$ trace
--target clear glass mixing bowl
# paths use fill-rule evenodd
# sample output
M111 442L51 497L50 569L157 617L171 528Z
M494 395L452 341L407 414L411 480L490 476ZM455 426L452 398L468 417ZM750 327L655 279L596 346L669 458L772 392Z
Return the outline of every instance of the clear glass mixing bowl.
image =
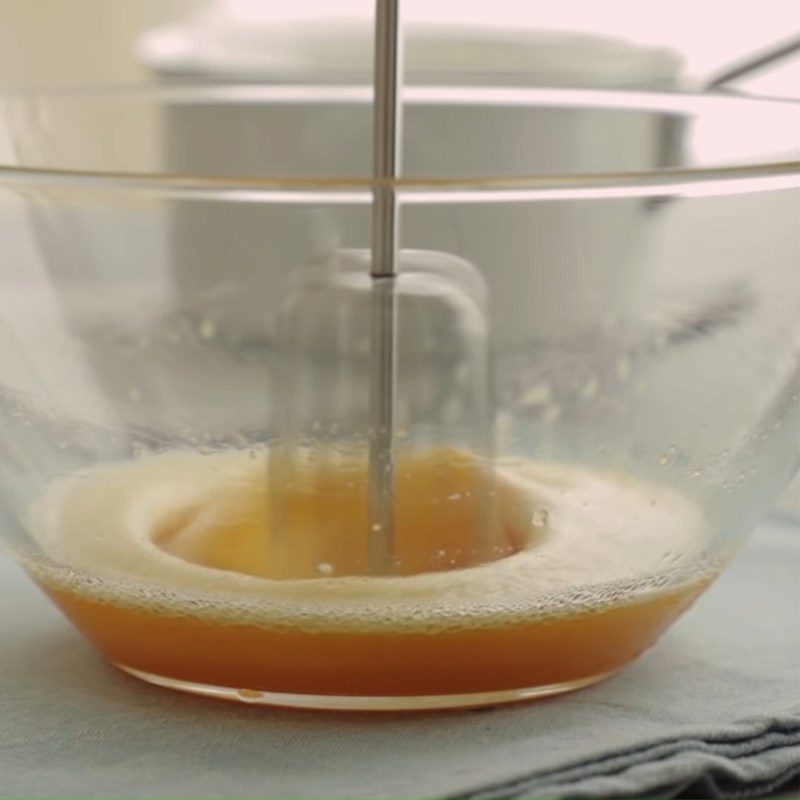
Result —
M369 428L370 93L364 87L227 86L108 89L8 94L0 99L0 510L5 541L33 578L111 662L151 682L240 700L314 707L379 709L479 705L559 692L594 682L636 658L704 590L793 473L798 460L798 232L800 107L793 103L728 96L534 89L407 87L403 178L395 184L403 213L398 308L396 515L393 563L385 574L372 572L362 557L370 536L362 455Z

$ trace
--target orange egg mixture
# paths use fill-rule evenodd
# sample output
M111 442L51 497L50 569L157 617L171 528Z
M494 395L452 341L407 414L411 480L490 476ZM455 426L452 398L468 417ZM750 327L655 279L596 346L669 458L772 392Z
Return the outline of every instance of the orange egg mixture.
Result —
M520 462L499 467L487 489L485 469L458 453L405 460L398 469L394 575L363 577L368 547L365 480L352 470L316 471L314 487L301 483L276 495L267 491L268 454L238 451L209 455L176 452L83 472L57 481L32 509L31 530L43 554L24 558L32 577L110 661L156 682L250 700L325 707L374 708L412 707L476 704L558 691L590 683L622 667L646 649L710 582L718 567L707 551L707 530L700 509L674 491L617 475L560 465ZM279 536L271 527L276 504L289 527Z

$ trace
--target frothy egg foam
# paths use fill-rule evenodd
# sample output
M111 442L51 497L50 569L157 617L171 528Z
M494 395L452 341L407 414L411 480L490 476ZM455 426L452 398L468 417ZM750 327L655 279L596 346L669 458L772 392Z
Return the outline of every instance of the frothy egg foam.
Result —
M530 538L523 550L493 562L457 570L393 577L327 577L299 580L276 580L194 563L158 546L161 534L202 513L210 520L230 513L264 486L269 453L251 450L203 454L174 451L122 464L99 466L56 480L30 510L30 530L44 557L25 557L26 568L42 583L101 603L126 604L154 613L201 618L212 623L323 631L417 630L431 632L502 625L593 612L710 578L720 566L709 552L709 529L700 507L672 489L619 474L562 464L530 461L507 462L498 467L498 480L531 498Z

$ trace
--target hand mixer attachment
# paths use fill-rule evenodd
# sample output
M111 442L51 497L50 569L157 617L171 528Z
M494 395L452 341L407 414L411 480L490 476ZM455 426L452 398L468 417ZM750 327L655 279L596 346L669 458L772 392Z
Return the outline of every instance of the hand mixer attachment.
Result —
M399 217L394 181L399 172L400 124L399 78L402 64L397 0L380 0L376 3L373 233L372 250L340 250L323 262L298 273L279 319L280 367L276 405L279 439L269 455L269 558L275 577L300 578L352 575L404 575L469 566L491 560L518 549L514 537L527 510L504 500L493 469L493 402L485 288L477 270L463 259L444 253L398 249Z
M399 175L402 141L402 103L400 94L403 66L402 34L398 0L377 0L375 13L373 131L374 179L371 276L373 280L372 311L369 462L371 532L370 553L371 571L378 574L392 570L394 555L394 453L397 335L396 281L399 234L399 209L392 181Z

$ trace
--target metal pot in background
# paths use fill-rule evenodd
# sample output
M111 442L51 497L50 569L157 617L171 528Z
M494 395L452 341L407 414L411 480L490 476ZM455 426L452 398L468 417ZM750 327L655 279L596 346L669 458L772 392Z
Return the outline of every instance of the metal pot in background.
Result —
M656 111L565 110L558 107L558 87L671 89L678 84L679 58L669 50L641 47L605 37L519 30L422 27L408 30L403 174L466 178L607 172L634 173L678 164L676 117ZM236 26L211 13L182 24L150 32L140 43L140 56L164 82L201 80L244 83L237 102L193 101L190 94L164 111L163 170L191 175L318 177L369 176L371 152L370 39L369 28L345 23L259 28ZM452 207L429 205L405 209L402 246L450 252L478 266L487 281L495 337L500 346L518 344L534 316L542 332L554 333L554 327L591 328L632 308L647 271L634 266L645 250L652 205L641 199L621 199L615 204L541 202L512 207L500 205L490 227L464 207L454 222ZM269 334L264 322L285 292L288 273L340 247L366 247L370 237L368 208L324 206L305 210L289 204L266 223L258 208L228 216L208 202L175 202L172 216L173 279L177 291L226 338L261 340ZM221 312L216 298L235 297L236 315ZM568 318L553 305L568 292L572 298ZM530 94L536 86L557 87L549 93ZM520 268L527 268L524 291L520 291Z

